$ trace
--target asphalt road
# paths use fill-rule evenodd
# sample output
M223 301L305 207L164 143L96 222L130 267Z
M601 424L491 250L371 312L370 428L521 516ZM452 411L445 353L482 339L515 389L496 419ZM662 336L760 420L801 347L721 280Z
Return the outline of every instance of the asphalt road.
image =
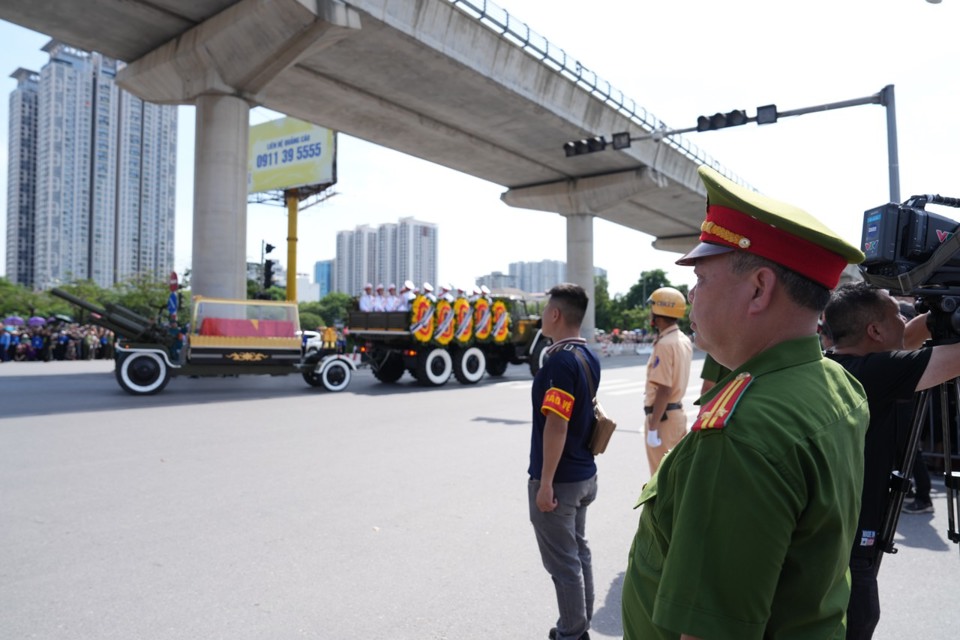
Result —
M158 397L133 397L122 392L113 379L111 362L0 364L0 638L93 639L420 639L544 638L556 615L552 586L541 565L526 512L526 472L529 441L529 371L516 365L500 380L485 379L476 385L421 389L407 376L397 385L381 385L363 370L344 393L334 394L308 387L299 377L175 378ZM592 638L621 637L619 591L638 513L631 508L647 473L640 432L644 358L627 355L605 359L600 398L620 425L607 452L599 458L599 498L587 516L599 597ZM897 555L886 557L881 574L882 620L875 638L956 639L960 617L954 598L960 591L960 550L946 540L947 512L942 483L935 482L935 515L901 517ZM697 396L698 359L687 405Z

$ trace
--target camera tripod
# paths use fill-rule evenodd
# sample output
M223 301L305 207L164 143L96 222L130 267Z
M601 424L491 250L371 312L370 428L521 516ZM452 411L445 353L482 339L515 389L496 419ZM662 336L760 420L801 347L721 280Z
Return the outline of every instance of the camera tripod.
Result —
M934 400L938 402L943 449L944 481L947 494L948 522L947 538L954 543L960 543L960 532L957 527L957 517L960 512L960 473L953 471L951 432L954 421L949 411L951 393L955 404L960 400L960 379L956 378L920 392L911 428L899 466L890 473L889 494L882 527L878 535L879 553L874 567L878 573L884 553L898 553L893 541L905 497L911 485L913 466L916 459L922 429L931 413Z

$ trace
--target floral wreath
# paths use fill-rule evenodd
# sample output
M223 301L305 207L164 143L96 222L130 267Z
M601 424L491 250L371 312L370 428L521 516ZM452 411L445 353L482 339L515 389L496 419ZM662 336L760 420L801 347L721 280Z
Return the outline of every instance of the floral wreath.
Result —
M479 297L475 303L474 308L474 336L477 341L484 342L489 341L493 325L493 316L492 318L490 299L483 297Z
M473 313L469 302L466 298L460 297L454 303L453 308L455 320L455 339L457 343L464 346L470 343L473 337Z
M434 306L428 298L422 295L418 295L413 301L411 305L410 330L415 340L422 343L426 343L430 341L433 336L435 320L434 314L435 310Z
M436 304L436 326L433 338L434 342L442 346L446 346L453 340L455 329L455 317L451 303L447 300L441 299Z
M494 302L492 307L493 325L492 335L495 343L501 344L507 341L511 337L510 324L510 318L507 310L506 305L503 301L499 300Z

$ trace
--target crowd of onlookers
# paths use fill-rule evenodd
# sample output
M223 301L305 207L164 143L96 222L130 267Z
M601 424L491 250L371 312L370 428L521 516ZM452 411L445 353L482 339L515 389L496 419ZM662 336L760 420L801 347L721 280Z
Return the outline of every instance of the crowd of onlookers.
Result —
M113 359L115 338L112 332L101 327L90 325L68 324L63 323L58 325L49 325L38 327L18 327L0 326L0 362L29 361Z

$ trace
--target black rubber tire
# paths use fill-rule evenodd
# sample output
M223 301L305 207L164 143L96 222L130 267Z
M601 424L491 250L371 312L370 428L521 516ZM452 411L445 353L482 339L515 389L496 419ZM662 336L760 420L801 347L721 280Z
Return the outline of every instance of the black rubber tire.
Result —
M486 367L486 357L482 350L476 347L468 347L470 348L457 350L453 357L453 373L457 380L462 384L474 384L480 381L484 374Z
M350 383L352 375L352 369L347 363L338 359L329 362L324 366L320 374L323 386L330 392L338 392L344 390Z
M509 364L507 360L502 359L498 357L488 357L486 360L486 373L492 377L502 377L504 374Z
M453 371L453 363L449 352L445 349L439 347L423 351L419 356L417 366L417 379L420 384L426 386L441 386L449 380Z
M383 362L373 372L376 379L383 383L395 383L404 375L405 368L402 356L395 352L389 352Z
M128 393L135 395L153 395L163 390L169 381L170 377L170 370L165 360L160 354L153 352L137 352L121 356L117 361L115 375L120 386Z
M313 370L304 370L302 373L303 378L310 386L315 387L322 387L323 383L320 375Z

